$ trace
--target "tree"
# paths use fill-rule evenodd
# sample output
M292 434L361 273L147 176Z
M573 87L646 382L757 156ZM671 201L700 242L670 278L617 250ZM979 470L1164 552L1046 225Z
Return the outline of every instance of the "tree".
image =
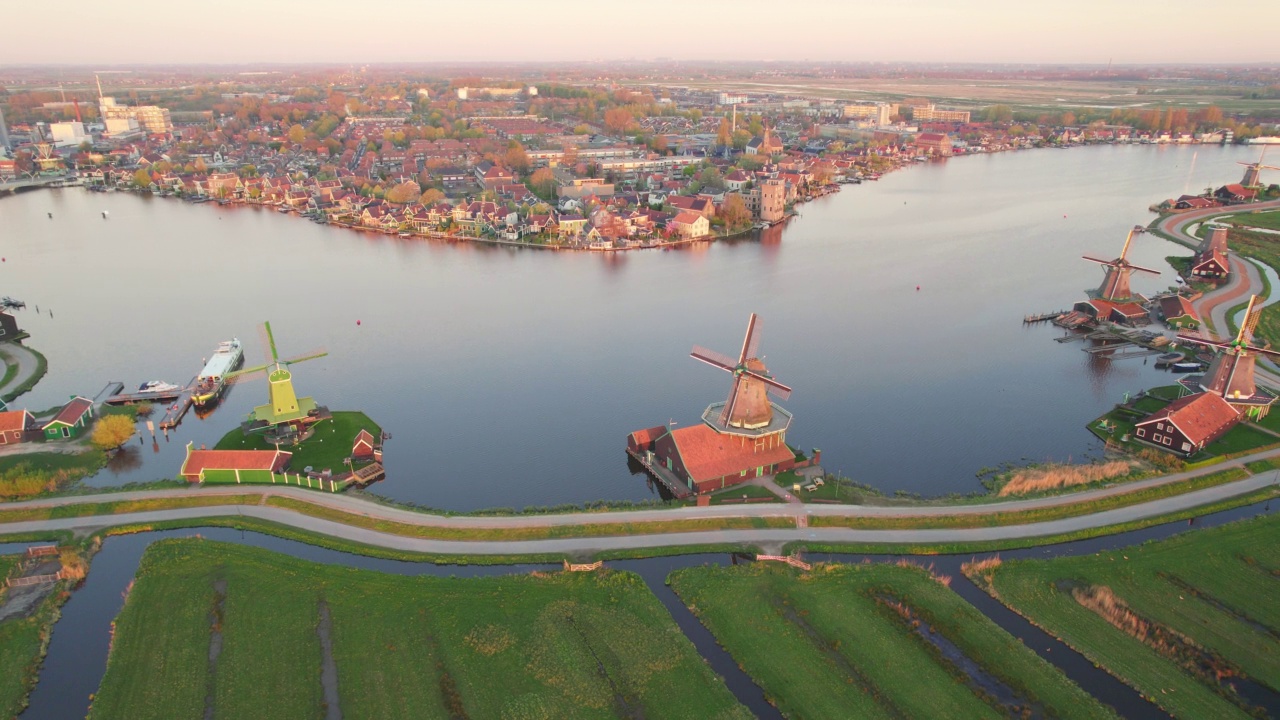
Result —
M423 192L419 198L419 203L428 207L436 204L444 200L445 196L439 189L431 188Z
M732 133L732 145L735 151L742 151L753 137L749 131L742 129L738 129Z
M91 441L94 446L104 450L117 448L132 437L135 429L134 422L130 417L123 415L108 415L98 420L91 434Z
M708 167L699 174L698 178L703 187L713 190L723 190L725 186L723 177L719 170L714 167Z
M507 167L520 174L526 173L530 167L530 160L524 148L518 143L513 143L508 149L504 157L504 163Z
M555 180L553 172L548 168L539 168L528 178L528 184L531 190L540 197L547 199L554 197L555 189Z
M207 172L207 166L203 159L204 158L197 158L193 165L193 170L199 173L203 173Z
M406 204L418 198L422 193L421 189L417 183L412 181L407 181L393 186L386 194L385 199L389 202L399 204Z
M301 144L306 137L306 131L300 124L294 124L288 131L287 136L290 141L295 144Z
M730 124L728 118L722 118L717 131L717 145L721 147L728 147L732 142L732 138Z
M139 168L134 175L134 181L137 186L143 188L150 187L152 180L150 175L146 168Z
M604 117L604 123L607 129L611 130L615 134L623 134L631 124L633 119L631 113L624 109L620 108L613 108L605 112Z
M719 210L718 216L723 219L730 228L751 222L751 215L742 196L736 193L727 195Z

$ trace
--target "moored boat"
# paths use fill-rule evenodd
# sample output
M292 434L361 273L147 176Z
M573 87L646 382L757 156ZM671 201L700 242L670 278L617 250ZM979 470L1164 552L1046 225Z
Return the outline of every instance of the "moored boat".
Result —
M229 341L221 342L213 355L206 363L197 378L195 388L192 394L192 402L198 407L204 407L217 399L226 385L226 375L236 369L242 361L243 357L241 344L237 337Z
M1185 373L1198 372L1204 369L1204 366L1197 362L1181 362L1177 363L1174 363L1169 366L1172 372L1177 373Z

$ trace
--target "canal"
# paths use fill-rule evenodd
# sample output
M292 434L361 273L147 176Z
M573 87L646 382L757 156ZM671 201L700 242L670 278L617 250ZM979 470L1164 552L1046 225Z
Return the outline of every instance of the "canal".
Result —
M663 423L689 424L728 392L727 378L687 357L694 343L728 352L738 346L749 312L761 314L768 368L796 391L785 405L796 416L787 440L802 449L822 448L826 468L883 489L934 495L978 491L977 470L1005 462L1082 459L1101 450L1083 425L1129 393L1173 380L1142 360L1105 361L1053 340L1060 330L1020 323L1027 313L1065 308L1102 280L1102 270L1079 255L1116 256L1129 226L1150 221L1150 203L1238 179L1248 148L1205 146L1099 146L978 156L920 164L800 207L800 217L764 238L616 255L543 252L359 234L260 209L69 189L32 192L0 200L0 292L29 303L16 317L50 362L45 381L17 403L39 412L76 394L95 395L109 380L188 382L220 340L241 337L250 363L264 357L255 327L269 319L286 355L326 348L328 357L294 366L296 388L333 409L364 409L393 436L386 448L387 479L374 490L394 499L454 510L653 497L643 476L630 474L623 451L628 431ZM89 482L108 486L175 476L187 442L211 445L267 396L264 381L238 384L212 416L188 419L170 437L138 442ZM1134 277L1135 290L1150 294L1173 283L1163 257L1183 251L1151 235L1136 239L1130 260L1167 272Z

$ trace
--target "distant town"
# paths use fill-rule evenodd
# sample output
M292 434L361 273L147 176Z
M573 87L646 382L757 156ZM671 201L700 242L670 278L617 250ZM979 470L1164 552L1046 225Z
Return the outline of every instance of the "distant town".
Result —
M418 72L364 69L357 71L244 73L213 77L120 72L32 73L0 80L0 192L69 181L96 190L124 190L205 202L265 206L333 225L400 236L482 241L545 248L605 251L657 247L740 235L784 222L796 205L910 164L961 155L1099 143L1210 144L1280 141L1274 126L1248 112L1229 112L1215 105L1180 106L1138 102L1115 108L1075 108L1052 112L997 103L944 104L926 97L842 100L814 90L743 92L741 79L725 78L721 88L658 82L647 76L607 81L588 77L512 79L528 71L497 77L431 77ZM1240 82L1273 93L1276 80L1244 74Z

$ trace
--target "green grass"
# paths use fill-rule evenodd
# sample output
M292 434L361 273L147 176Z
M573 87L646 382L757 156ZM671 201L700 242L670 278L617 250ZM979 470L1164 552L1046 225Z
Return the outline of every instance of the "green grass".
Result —
M133 719L199 717L211 688L216 717L322 717L320 671L322 652L317 630L321 602L330 609L340 708L345 717L486 718L513 717L607 717L631 712L650 718L750 718L701 659L639 577L631 573L556 573L476 579L407 577L312 563L254 548L190 539L155 542L144 555L133 591L119 617L108 668L93 707L92 717ZM224 645L211 680L208 660L215 581L227 583L220 626Z
M1242 708L1212 682L1197 678L1161 652L1119 630L1078 603L1062 588L1060 581L1108 587L1139 615L1186 635L1196 645L1220 656L1256 681L1280 689L1280 644L1275 635L1280 626L1280 600L1275 593L1276 573L1280 568L1280 518L1268 516L1180 536L1168 540L1084 557L1006 563L993 574L994 591L1001 600L1127 682L1176 717L1247 717ZM1224 607L1249 616L1247 622Z
M47 372L47 359L39 352L31 348L26 348L35 355L37 364L35 373L26 381L6 391L0 399L3 399L6 403L10 403L18 397L24 394L34 388ZM6 369L6 382L10 379Z
M1054 717L1110 717L1108 710L1045 662L919 568L884 565L820 566L807 575L782 566L756 564L743 566L690 568L674 572L667 581L786 716L797 717L1005 717L1005 713L971 690L962 673L938 655L927 641L913 633L909 623L878 599L904 600L913 612L1027 701L1044 706Z
M16 717L26 707L28 694L35 685L46 642L53 625L57 619L63 598L56 590L46 597L31 615L23 618L12 618L0 623L0 717ZM0 579L5 578L15 565L21 560L21 556L0 556ZM4 598L7 591L0 587L0 602Z
M1233 216L1229 219L1232 224L1274 230L1280 230L1280 211L1271 211L1256 213L1245 213Z
M1148 395L1135 401L1133 404L1134 409L1148 415L1156 412L1162 409L1168 405L1170 401Z
M298 472L309 465L317 471L329 469L338 474L346 471L344 459L350 456L354 440L360 429L367 429L377 439L381 437L381 428L362 412L338 411L332 413L332 418L315 423L313 436L296 447L283 449L294 453L290 461L290 469ZM245 435L240 429L233 429L218 442L214 449L245 449L266 450L275 449L259 434Z
M1233 455L1249 452L1263 447L1280 443L1280 438L1261 431L1246 424L1238 424L1220 438L1206 446L1202 452L1196 456L1197 460L1202 456L1210 456Z
M0 387L5 387L10 383L17 374L19 367L17 363L10 363L7 358L0 357L5 363L5 371L3 376L0 380Z
M50 488L57 489L95 473L107 464L107 456L100 450L86 446L82 452L71 454L51 452L45 453L29 453L0 457L0 498L13 499L26 499L50 493Z

